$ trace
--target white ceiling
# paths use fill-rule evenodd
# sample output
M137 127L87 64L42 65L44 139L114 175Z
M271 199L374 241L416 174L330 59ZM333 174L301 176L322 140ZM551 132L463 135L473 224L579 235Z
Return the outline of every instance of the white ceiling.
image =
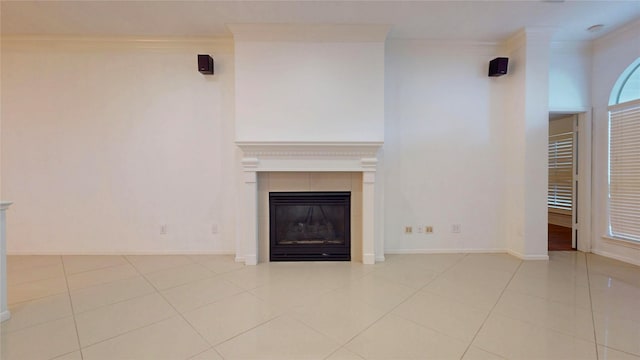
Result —
M231 36L225 25L235 23L307 23L346 24L391 24L390 38L414 38L477 41L501 41L523 27L550 27L556 30L554 40L591 40L634 20L640 19L640 0L530 0L497 1L485 0L463 1L456 0L442 1L194 1L187 0L170 1L1 1L1 30L4 35L24 35L29 34L50 35L145 36ZM596 33L590 33L585 29L594 24L604 24L606 28Z

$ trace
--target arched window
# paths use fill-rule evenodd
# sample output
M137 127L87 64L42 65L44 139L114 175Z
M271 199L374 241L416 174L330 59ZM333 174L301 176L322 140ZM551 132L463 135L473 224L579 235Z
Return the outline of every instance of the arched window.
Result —
M632 69L631 73L624 79L618 92L616 100L616 104L628 102L633 100L640 99L640 61Z
M640 57L625 70L616 83L610 97L609 118L609 235L615 238L632 241L640 242Z

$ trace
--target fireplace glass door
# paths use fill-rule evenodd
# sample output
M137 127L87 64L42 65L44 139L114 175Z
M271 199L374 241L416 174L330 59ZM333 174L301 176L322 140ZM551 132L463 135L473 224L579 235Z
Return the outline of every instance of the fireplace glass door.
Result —
M350 261L350 192L271 192L269 196L270 236L270 261L292 261L315 260Z

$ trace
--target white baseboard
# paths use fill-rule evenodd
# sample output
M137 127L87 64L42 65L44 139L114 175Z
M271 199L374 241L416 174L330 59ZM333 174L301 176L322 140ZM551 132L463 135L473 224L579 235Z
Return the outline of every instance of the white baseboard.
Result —
M608 252L595 249L592 249L591 252L595 254L610 258L617 260L634 265L640 266L640 260L622 256Z
M91 251L86 252L80 251L15 251L7 252L7 255L54 255L58 256L63 255L235 255L235 251L227 250L197 251L192 251L116 251L106 251L102 252L98 251L97 252Z
M363 254L363 259L362 257L363 264L375 264L375 254L371 253L366 253L368 254Z
M507 253L507 249L387 249L384 254L446 254L469 253Z
M245 265L249 265L254 266L252 265L257 265L258 261L257 255L245 255L244 259L245 261Z
M549 260L549 256L547 255L524 255L517 252L511 250L507 250L507 253L522 260Z
M375 261L378 262L384 262L385 260L385 259L384 255L380 256L376 256Z
M11 311L7 310L0 313L0 322L3 322L11 318L10 312Z
M525 255L503 248L496 248L492 249L391 249L385 250L385 254L445 254L468 253L507 253L522 260L549 260L548 255Z

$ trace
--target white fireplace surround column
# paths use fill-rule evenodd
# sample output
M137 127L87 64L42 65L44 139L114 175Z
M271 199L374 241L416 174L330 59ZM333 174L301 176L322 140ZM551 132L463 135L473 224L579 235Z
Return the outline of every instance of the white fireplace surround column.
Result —
M302 143L286 142L235 142L243 152L241 163L243 174L243 197L239 211L236 244L236 261L243 262L247 265L256 265L259 259L258 248L258 195L257 178L258 172L361 172L363 181L362 208L362 258L364 264L374 264L376 259L375 248L375 238L382 240L382 234L376 234L376 223L381 222L382 212L375 209L377 156L379 150L382 146L383 142L306 142ZM380 258L384 254L378 254Z

